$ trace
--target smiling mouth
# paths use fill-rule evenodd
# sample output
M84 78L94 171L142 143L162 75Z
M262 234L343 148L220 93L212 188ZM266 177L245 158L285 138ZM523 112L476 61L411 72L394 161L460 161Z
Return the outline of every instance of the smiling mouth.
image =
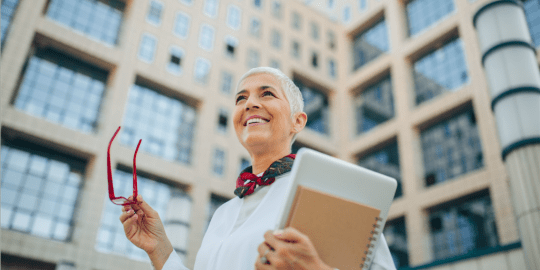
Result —
M264 124L270 121L262 118L252 118L248 120L247 120L244 126L252 126Z

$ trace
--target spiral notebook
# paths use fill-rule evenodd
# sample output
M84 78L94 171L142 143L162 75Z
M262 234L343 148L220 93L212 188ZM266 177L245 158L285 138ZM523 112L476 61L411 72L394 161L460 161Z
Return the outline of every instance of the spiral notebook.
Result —
M275 226L276 230L291 226L295 228L309 237L322 260L331 267L342 269L355 269L362 270L369 269L384 225L397 187L397 181L392 178L310 149L302 148L298 152L291 171L291 180L287 189L286 200L282 207L281 215Z

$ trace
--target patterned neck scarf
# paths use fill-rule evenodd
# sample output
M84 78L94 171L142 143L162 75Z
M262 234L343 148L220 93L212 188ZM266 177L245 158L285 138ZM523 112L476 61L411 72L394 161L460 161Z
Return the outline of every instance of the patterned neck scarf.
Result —
M241 198L242 198L253 193L257 185L261 186L266 185L271 185L275 181L275 177L288 172L291 170L293 162L296 156L295 154L290 154L272 163L269 168L265 171L261 177L259 177L252 173L252 165L243 170L237 180L236 187L234 194Z

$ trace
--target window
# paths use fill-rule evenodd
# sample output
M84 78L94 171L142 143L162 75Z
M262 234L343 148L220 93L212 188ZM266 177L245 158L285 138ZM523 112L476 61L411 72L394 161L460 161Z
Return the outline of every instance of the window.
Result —
M261 23L259 19L255 17L252 17L250 23L250 27L249 31L252 36L256 37L260 37L261 35Z
M214 28L211 26L206 24L202 24L199 37L199 47L207 51L211 51L213 49L214 35Z
M147 33L142 34L141 42L139 48L138 55L139 59L145 62L149 63L153 62L156 48L157 42L156 38L152 35Z
M204 58L198 57L195 64L194 77L197 82L205 84L208 81L209 77L210 69L211 65L210 61Z
M47 12L48 17L60 23L68 26L89 36L105 43L113 45L117 44L119 32L125 7L124 1L116 0L89 1L87 0L81 1L63 0L51 0Z
M312 66L312 67L317 68L318 66L318 56L317 52L312 52L311 62Z
M329 59L328 62L328 72L330 77L334 79L337 78L337 69L335 60L331 59Z
M140 150L167 160L178 161L190 165L192 150L196 112L194 108L188 105L184 101L161 94L154 88L137 81L131 88L129 93L128 100L122 126L123 130L120 134L121 143L135 148L140 138L143 142L140 146Z
M207 214L208 214L207 219L207 223L205 231L206 231L216 210L222 205L228 201L229 199L219 196L212 194L209 202Z
M454 11L454 0L442 0L435 4L430 0L413 0L407 3L407 15L409 27L409 32L410 36L414 36L420 33L424 30L427 29L443 19L447 16Z
M263 8L262 7L262 1L264 0L253 0L253 3L254 7L258 8L259 9Z
M429 186L447 181L483 167L483 157L481 144L475 118L472 109L470 109L448 118L445 121L434 124L421 132L421 143L423 156L425 185Z
M367 10L367 0L359 0L359 9L361 12Z
M214 152L213 163L213 170L214 174L220 177L224 175L225 161L225 151L221 149L217 148L216 148Z
M1 47L3 48L8 32L11 23L13 19L13 17L18 6L19 0L3 0L1 4L1 9L0 7L1 14L0 18L1 36L0 35Z
M323 91L316 88L312 86L308 87L304 82L297 78L294 78L293 81L299 88L302 94L305 103L304 110L308 117L306 127L316 132L327 135L329 134L329 110L328 106L329 104L327 95Z
M293 57L299 59L301 58L300 45L297 41L292 41L292 48L291 53Z
M251 163L249 159L242 157L240 162L240 166L239 170L240 169L238 174L244 170L248 167L251 166Z
M84 182L83 178L86 162L71 156L66 156L58 152L54 151L22 141L3 141L1 149L1 229L14 230L40 237L63 241L70 241L73 227L73 216L76 210L78 196Z
M220 0L205 0L204 11L204 13L208 16L212 18L216 17L216 16L218 12L219 3L218 1Z
M1 268L5 270L15 270L24 269L29 270L34 269L47 270L66 269L64 268L59 268L63 266L61 266L46 262L11 255L7 255L5 252L1 254Z
M190 18L187 14L182 12L178 12L175 20L173 33L177 36L183 39L185 39L188 37L190 24Z
M392 86L390 76L383 79L363 90L360 94L355 97L356 123L356 134L361 134L369 131L379 125L393 118L395 116L393 99Z
M258 51L254 49L250 49L248 50L247 65L249 69L254 68L260 66L260 55Z
M424 56L415 62L413 72L414 76L416 99L416 105L420 104L444 93L458 89L464 84L468 82L468 73L464 55L462 41L458 38L444 45L440 48Z
M328 9L334 9L335 5L335 1L333 0L327 0L327 3Z
M146 17L147 21L151 23L151 24L158 25L161 23L161 17L163 9L163 3L153 0L150 2L150 6Z
M499 241L495 224L495 215L488 192L482 192L479 194L474 194L467 198L448 203L438 209L432 210L429 216L429 224L432 241L432 245L433 255L435 260L440 260L465 254L479 250L497 246Z
M292 13L292 25L293 29L300 30L301 28L302 19L301 15L297 12L296 11Z
M336 38L334 32L332 30L328 30L327 35L328 43L328 47L333 50L336 48Z
M238 44L238 40L234 37L230 36L227 36L225 40L226 45L225 47L225 51L226 55L230 57L234 57L236 48Z
M222 93L227 94L227 95L231 93L233 85L232 86L233 80L233 75L230 73L226 71L224 71L222 72L221 89Z
M167 65L167 71L175 75L178 75L182 73L182 60L184 56L184 50L179 47L173 45L173 46L170 47L170 59Z
M310 23L311 32L311 36L313 40L318 40L319 38L319 25L317 23L313 22Z
M270 67L278 69L280 69L280 62L278 60L274 59L273 58L270 62Z
M193 0L181 0L179 1L188 6L191 6L193 4Z
M527 21L533 42L536 47L540 46L540 2L537 0L528 0L523 3ZM2 25L2 32L4 30Z
M281 34L278 30L274 29L273 28L271 38L272 46L277 49L281 49L281 41L282 39Z
M172 185L164 184L165 180L154 177L147 176L139 172L137 177L139 192L147 203L157 212L163 221L164 226L168 236L174 249L184 261L187 254L188 239L191 204L191 198L182 190ZM97 251L104 253L112 253L121 255L138 260L148 261L148 255L141 249L132 244L125 236L123 225L117 220L121 213L121 207L111 203L108 197L106 197L97 236L95 247ZM115 170L113 174L115 194L117 193L127 197L131 194L132 190L131 184L133 175L131 169L121 168Z
M353 45L353 53L354 60L353 72L369 62L375 59L385 52L389 50L388 32L385 20L383 19L367 30L361 33L354 38Z
M272 4L272 13L274 17L279 19L280 18L282 17L282 9L281 2L277 0L274 0Z
M397 142L394 141L380 149L363 156L358 159L358 165L368 169L388 176L397 179L398 184L394 198L401 197L403 193L402 189L400 172L400 168L398 148Z
M24 73L14 104L16 108L38 117L42 117L51 122L60 124L66 127L88 133L95 131L108 75L107 71L101 69L65 55L58 51L50 49L38 49L34 55L28 60Z
M225 133L227 132L228 116L227 110L223 109L220 109L218 117L218 129L221 133Z
M237 30L240 28L241 22L241 12L240 8L234 5L229 5L228 9L227 18L227 25L231 28L235 30Z
M409 258L407 246L407 237L405 223L405 218L401 217L387 222L383 231L386 240L391 253L392 258L396 268L409 267Z
M344 6L343 13L343 23L349 23L351 20L351 10L350 6L346 6L345 8Z

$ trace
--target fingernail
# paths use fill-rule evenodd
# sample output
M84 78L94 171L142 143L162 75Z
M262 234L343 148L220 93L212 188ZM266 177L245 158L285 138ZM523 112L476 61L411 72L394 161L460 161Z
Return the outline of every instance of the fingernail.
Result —
M281 236L281 235L283 232L283 230L277 230L273 232L273 235L277 236Z

